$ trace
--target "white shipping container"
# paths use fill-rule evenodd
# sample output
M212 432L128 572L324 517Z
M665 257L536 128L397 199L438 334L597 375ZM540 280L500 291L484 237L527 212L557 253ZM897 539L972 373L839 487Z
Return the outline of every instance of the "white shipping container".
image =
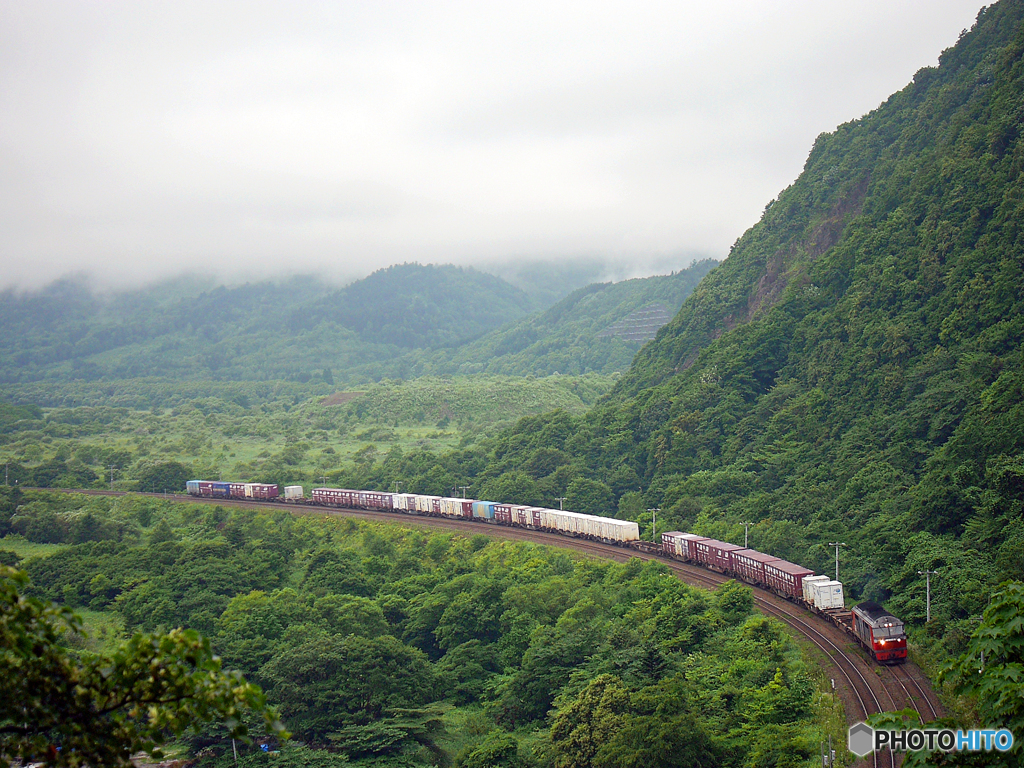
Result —
M299 485L294 485L292 486L285 486L284 491L284 496L285 500L295 500L304 498L303 490L303 486Z
M814 593L814 606L820 610L834 609L836 608L841 609L845 607L845 603L842 583L832 580L815 583L812 588Z
M462 506L463 499L450 497L440 499L440 508L443 515L451 517L463 517Z
M814 576L805 577L803 581L803 595L804 601L810 604L815 604L815 599L813 590L814 584L822 583L830 581L829 577L820 575Z

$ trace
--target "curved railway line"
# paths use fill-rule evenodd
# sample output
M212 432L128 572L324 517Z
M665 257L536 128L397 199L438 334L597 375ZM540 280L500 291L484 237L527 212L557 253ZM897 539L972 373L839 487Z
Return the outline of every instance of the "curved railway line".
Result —
M941 704L921 671L910 662L892 667L881 667L870 660L865 652L837 628L802 608L770 592L751 586L757 610L781 621L818 650L845 705L847 723L852 724L879 712L906 709L917 711L924 723L945 716ZM316 515L359 518L380 522L485 534L491 537L525 541L575 550L595 557L623 562L635 557L662 562L681 580L691 585L713 590L731 579L714 571L634 550L625 550L616 546L539 531L437 517L424 517L366 510L327 508L227 499L207 499L155 493L139 495L191 503L215 503L221 506L283 511L298 515ZM859 763L896 768L903 760L887 750ZM121 497L125 492L69 489L65 492Z

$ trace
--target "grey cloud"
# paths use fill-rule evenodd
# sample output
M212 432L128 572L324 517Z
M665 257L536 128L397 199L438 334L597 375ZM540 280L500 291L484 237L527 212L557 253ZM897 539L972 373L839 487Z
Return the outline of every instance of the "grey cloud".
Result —
M350 277L399 260L472 262L600 255L629 265L680 253L722 256L770 199L795 178L816 135L874 108L971 25L980 3L949 0L939 2L621 3L270 3L266 2L88 3L63 1L0 4L0 253L3 285L40 285L68 271L84 270L109 283L137 282L195 269L229 277L315 270Z

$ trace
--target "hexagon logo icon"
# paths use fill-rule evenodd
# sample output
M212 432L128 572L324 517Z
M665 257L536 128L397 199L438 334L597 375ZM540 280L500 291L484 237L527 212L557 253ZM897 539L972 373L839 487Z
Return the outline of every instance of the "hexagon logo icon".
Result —
M873 751L874 735L874 729L865 723L859 722L848 729L848 750L859 757L864 757Z

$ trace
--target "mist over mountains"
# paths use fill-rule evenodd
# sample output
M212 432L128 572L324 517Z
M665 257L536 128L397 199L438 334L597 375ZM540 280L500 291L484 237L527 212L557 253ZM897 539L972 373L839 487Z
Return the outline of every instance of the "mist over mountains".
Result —
M8 332L0 342L0 382L99 380L146 377L257 381L275 379L307 381L315 376L341 382L471 372L536 373L626 370L641 342L598 334L639 307L657 302L673 315L702 276L718 262L705 261L675 274L579 288L607 267L596 261L573 266L525 265L507 273L519 286L495 275L452 265L397 264L340 288L309 277L228 287L192 276L142 290L104 295L92 292L84 281L62 280L37 293L0 293L0 323ZM558 300L571 301L573 312L558 304L525 328L514 324ZM522 354L524 338L539 346ZM509 326L492 340L487 335ZM574 289L584 293L564 300Z

